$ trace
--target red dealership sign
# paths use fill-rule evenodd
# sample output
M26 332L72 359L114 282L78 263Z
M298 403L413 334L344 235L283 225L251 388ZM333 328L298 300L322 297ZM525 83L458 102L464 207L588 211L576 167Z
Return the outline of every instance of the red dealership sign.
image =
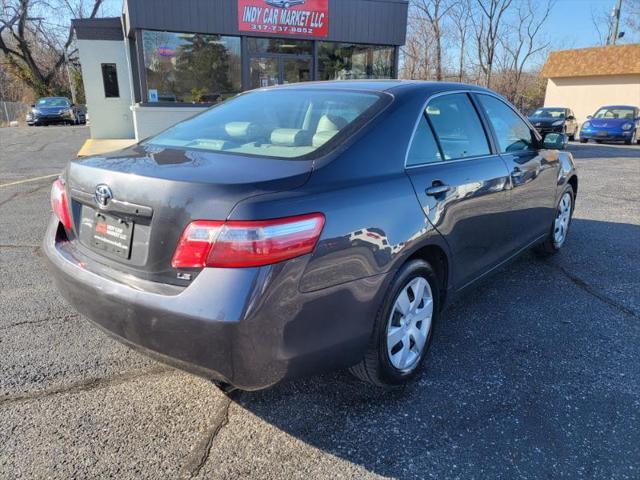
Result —
M326 37L328 33L328 0L238 0L238 27L240 31L258 33L318 37Z

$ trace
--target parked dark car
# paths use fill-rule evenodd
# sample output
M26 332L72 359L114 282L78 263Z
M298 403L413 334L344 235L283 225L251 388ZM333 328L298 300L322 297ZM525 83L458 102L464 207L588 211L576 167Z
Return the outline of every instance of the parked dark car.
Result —
M563 107L544 107L536 110L529 116L529 120L540 134L545 135L548 133L562 133L567 135L570 141L574 141L579 131L579 127L575 115L571 109Z
M260 389L292 377L348 366L358 377L378 385L402 385L419 371L444 305L529 247L553 254L565 244L579 182L571 154L559 150L566 138L550 133L544 140L510 104L489 90L458 84L390 81L386 80L297 84L244 93L129 149L111 154L72 160L52 188L53 214L43 247L62 295L80 312L119 339L178 366L240 389Z
M620 106L608 106L602 107L592 116L588 116L588 121L583 124L580 133L580 141L586 144L590 139L599 143L605 141L609 142L622 141L628 145L636 143L640 143L639 135L640 125L640 111L639 107L619 105Z
M31 110L26 114L26 122L29 126L55 124L86 124L86 114L83 108L74 104L68 99L64 97L46 97L39 99L36 103L31 106Z

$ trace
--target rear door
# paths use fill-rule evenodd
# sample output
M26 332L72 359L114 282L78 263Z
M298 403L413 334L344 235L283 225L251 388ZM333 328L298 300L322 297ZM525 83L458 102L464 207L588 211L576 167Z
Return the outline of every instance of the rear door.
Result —
M537 135L513 108L499 98L485 94L474 94L490 126L494 131L497 147L509 169L512 187L511 201L513 212L511 219L513 244L511 249L518 250L524 248L537 239L548 233L555 213L555 195L559 165L559 156L557 151L541 149Z
M453 255L452 279L456 288L461 288L509 256L510 233L509 218L509 172L501 156L493 153L491 144L478 114L467 93L452 93L433 97L418 122L406 161L407 171L423 209L430 221L444 237Z

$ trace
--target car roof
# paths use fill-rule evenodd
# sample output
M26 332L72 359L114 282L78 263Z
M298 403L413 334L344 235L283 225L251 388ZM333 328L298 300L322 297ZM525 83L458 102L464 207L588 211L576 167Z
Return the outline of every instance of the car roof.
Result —
M623 108L638 109L638 107L631 105L607 105L599 107L599 109L604 108Z
M342 90L366 90L376 92L389 92L394 93L398 91L420 91L432 94L446 91L465 90L469 90L494 93L487 89L478 86L460 83L428 81L387 79L371 80L368 79L364 80L346 80L324 81L308 82L282 85L264 88L267 89L313 89Z

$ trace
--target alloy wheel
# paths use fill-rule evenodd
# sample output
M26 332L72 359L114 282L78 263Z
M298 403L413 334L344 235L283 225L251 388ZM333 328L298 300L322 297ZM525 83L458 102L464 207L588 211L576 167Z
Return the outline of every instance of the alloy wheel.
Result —
M553 238L555 247L560 248L566 239L569 223L571 218L572 202L572 198L570 192L565 192L562 197L558 206L556 218L554 224L554 231Z
M397 370L408 371L416 365L421 357L430 332L433 314L433 297L431 288L428 281L423 277L415 277L399 292L391 312L387 328L387 351L390 362Z

